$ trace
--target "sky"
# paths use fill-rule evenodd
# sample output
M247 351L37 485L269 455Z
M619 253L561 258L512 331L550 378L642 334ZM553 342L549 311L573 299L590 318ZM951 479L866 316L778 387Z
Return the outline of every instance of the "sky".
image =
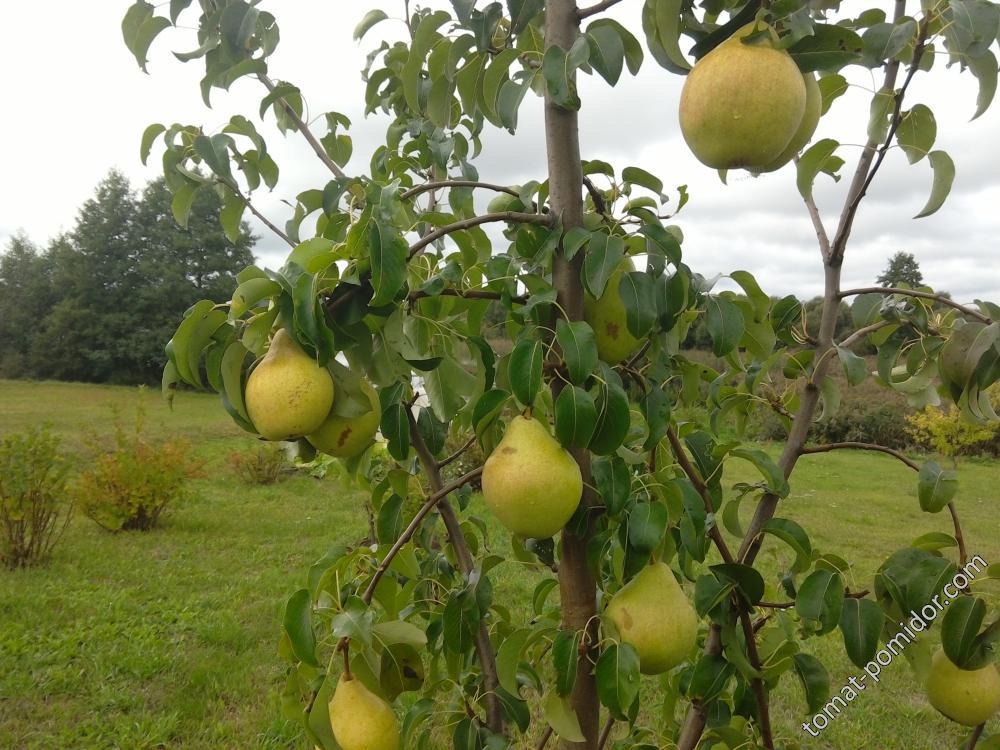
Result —
M168 29L154 42L146 76L121 41L120 21L130 1L51 0L45 3L18 3L5 10L5 41L0 47L0 69L5 70L6 106L0 121L4 179L0 181L0 249L19 230L40 246L73 227L78 210L110 168L120 169L138 187L159 174L157 149L145 168L138 159L141 131L152 122L199 124L208 132L218 131L233 114L245 114L257 123L283 173L275 192L254 194L254 204L278 225L283 224L298 191L324 185L330 176L297 134L279 135L270 113L262 125L256 116L263 89L253 80L238 81L229 92L214 90L211 109L204 108L198 87L203 61L181 64L170 52L194 49L197 10L180 17L184 29ZM811 296L822 292L822 272L814 231L796 188L793 165L755 179L744 172L731 174L727 185L692 156L681 138L676 111L684 79L661 69L648 54L637 78L625 73L615 89L599 78L581 77L581 140L583 158L611 161L618 169L635 164L662 177L668 189L686 184L691 200L673 221L683 229L685 261L705 277L749 269L769 294ZM915 254L927 282L963 301L1000 298L1000 101L974 122L977 81L938 55L933 71L915 77L908 102L930 105L939 123L936 147L950 152L958 171L948 203L933 216L913 221L928 197L932 173L926 161L910 166L899 149L892 149L860 210L844 264L844 287L871 285L891 254L901 250ZM362 67L366 53L383 38L398 39L404 28L399 19L380 24L359 44L352 40L353 27L367 10L379 6L401 17L403 0L264 0L261 7L277 15L282 40L270 63L271 76L295 82L305 92L312 118L332 109L351 117L355 154L346 172L365 172L368 155L384 140L386 117L364 118ZM840 183L821 175L815 189L820 210L832 234L865 135L870 92L877 84L874 74L852 66L851 87L822 120L814 138L833 137L846 144L838 153L847 160ZM506 184L545 179L541 101L530 94L522 106L517 136L486 125L483 154L477 161L481 180ZM262 265L279 267L288 248L258 223L251 222L260 239L255 250ZM623 0L611 14L637 33L641 0ZM872 3L846 0L843 7L860 10Z

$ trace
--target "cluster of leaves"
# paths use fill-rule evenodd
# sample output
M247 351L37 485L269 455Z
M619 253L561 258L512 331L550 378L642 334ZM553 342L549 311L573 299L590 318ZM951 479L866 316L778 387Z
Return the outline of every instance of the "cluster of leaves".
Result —
M925 299L894 291L857 295L850 312L858 335L822 348L806 328L804 307L796 298L771 299L747 271L729 273L739 291L721 291L683 262L681 229L670 222L688 198L683 187L671 198L662 180L639 167L584 160L583 224L565 227L550 209L546 178L511 187L481 183L474 163L486 123L513 131L529 90L568 110L578 108L577 74L596 74L612 85L644 63L643 45L625 26L605 18L588 21L568 50L544 41L542 1L452 2L453 12L414 9L407 39L377 46L364 68L367 112L389 116L386 142L371 155L369 175L344 175L351 150L346 116L323 114L328 133L317 139L303 120L305 104L298 87L268 78L267 59L280 38L273 16L242 0L201 3L197 49L180 59L205 58L204 93L252 75L266 88L259 115L273 114L280 130L301 132L334 178L299 195L283 231L293 250L281 270L245 269L227 307L203 301L191 307L168 346L167 390L179 382L216 389L236 423L253 432L242 395L247 376L275 327L283 327L337 379L363 372L378 389L390 468L367 453L346 465L371 491L374 539L333 549L315 564L286 609L282 653L292 662L283 704L319 747L335 748L324 706L334 688L335 652L348 651L352 674L404 709L404 746L439 746L444 725L457 748L504 747L503 724L528 732L536 702L554 731L569 742L583 737L571 703L581 658L594 658L597 696L612 718L629 724L629 746L662 746L678 730L674 704L693 701L710 716L709 737L729 747L746 746L760 719L755 688L771 689L788 672L799 676L810 711L823 704L830 690L826 669L804 648L809 639L840 630L850 659L864 665L895 621L884 614L941 584L949 540L919 540L885 564L878 601L846 592L851 563L819 548L792 518L770 518L759 535L782 544L782 574L773 580L735 560L715 564L723 530L742 536L741 501L784 498L790 491L786 471L761 450L719 437L721 426L769 409L788 421L818 389L824 417L836 413L841 394L826 365L839 360L851 386L871 375L851 346L866 337L878 348L877 380L919 404L949 397L973 418L990 417L982 393L998 377L997 306L938 310ZM639 659L628 644L587 642L589 626L566 628L553 595L559 551L552 540L514 540L511 560L495 554L483 521L470 511L467 481L445 498L436 480L449 436L474 436L484 453L495 447L506 416L527 409L551 421L563 447L592 453L592 498L567 525L586 541L586 566L609 597L652 558L669 560L693 586L696 609L721 639L721 650L699 655L660 681L669 708L656 723L639 717ZM764 14L803 71L820 71L825 109L846 90L845 65L874 68L899 59L914 74L932 64L935 41L981 78L980 110L993 98L988 72L998 17L995 3L956 0L891 23L877 10L831 22L809 3L785 0ZM223 224L232 231L261 183L272 188L279 174L255 125L235 117L217 134L192 125L150 126L142 140L143 159L160 138L176 217L183 222L190 197L209 184L226 195ZM694 40L697 57L758 15L760 3L647 0L641 14L646 47L657 64L679 73L692 65L679 47L682 34ZM870 132L882 158L894 138L913 162L927 154L937 176L926 216L944 201L953 171L949 157L933 148L934 118L923 104L901 113L902 96L892 86L875 94ZM594 329L564 314L552 274L557 261L580 271L572 282L595 298L610 292L621 298L627 331L643 345L624 362L601 362ZM141 65L155 34L173 24L191 1L172 2L168 18L140 0L127 15L123 35ZM524 565L539 575L527 617L494 597L494 571ZM838 174L837 142L821 141L806 152L798 166L799 189L808 200L818 173ZM930 463L919 475L921 507L936 513L954 498L954 484ZM684 357L679 344L697 320L703 320L721 371ZM725 470L730 460L749 462L761 477L726 496ZM707 406L705 424L681 423L673 414L674 404ZM777 597L784 600L754 633L742 618ZM372 10L356 29L359 38L389 16ZM641 261L609 290L609 281L626 257ZM486 311L497 303L507 315L501 326L489 325ZM484 214L475 190L500 193ZM431 519L435 507L447 526L447 541ZM781 370L788 384L779 392L771 375ZM502 336L512 344L499 355L493 342Z

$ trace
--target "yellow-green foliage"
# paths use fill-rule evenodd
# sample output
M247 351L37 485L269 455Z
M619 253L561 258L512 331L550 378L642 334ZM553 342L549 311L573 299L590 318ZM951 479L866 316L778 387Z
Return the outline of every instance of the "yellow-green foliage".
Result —
M34 428L22 434L7 434L0 442L0 563L9 568L25 567L46 556L64 531L70 517L72 507L66 492L67 463L58 452L59 440L46 430Z
M929 406L921 411L906 416L907 432L917 444L946 456L952 457L964 453L976 452L1000 434L1000 424L994 423L982 425L964 420L959 410L951 406L943 408ZM995 409L1000 407L1000 389L994 386L990 391L990 398Z
M118 421L111 441L92 436L87 442L92 455L90 463L73 484L73 492L83 513L106 529L113 531L137 529L148 530L155 526L164 510L173 503L189 498L188 480L198 473L200 465L192 461L190 442L179 439L156 441L143 436L143 409L138 407L133 431L126 431Z

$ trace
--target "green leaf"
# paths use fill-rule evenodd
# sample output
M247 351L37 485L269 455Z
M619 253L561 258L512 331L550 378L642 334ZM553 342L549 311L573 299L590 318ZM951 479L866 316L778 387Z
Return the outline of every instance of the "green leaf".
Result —
M819 635L825 634L836 628L839 623L844 600L844 585L840 576L827 570L819 569L810 574L803 582L796 595L795 606L796 611L803 619L820 621Z
M513 393L519 402L525 406L531 406L537 396L542 380L543 351L541 340L528 336L520 339L511 352L508 363L508 379Z
M637 339L643 339L649 335L657 319L657 309L655 295L655 282L651 275L641 272L629 272L622 275L618 289L622 304L624 306L628 331Z
M667 508L663 503L643 501L635 504L628 516L627 532L629 545L638 552L644 554L650 554L660 546L665 535L668 521L668 513Z
M933 214L943 205L951 190L955 175L955 166L950 156L942 150L932 151L928 156L930 164L933 170L933 178L931 194L926 205L914 218L922 218Z
M658 64L673 73L683 74L692 67L681 51L679 44L681 29L681 14L685 0L646 0L642 13L642 24L649 50Z
M234 292L230 306L229 317L234 320L240 317L257 303L266 298L273 297L281 292L281 286L276 282L268 278L258 278L249 279L239 284Z
M849 86L845 77L839 74L824 75L818 82L822 98L822 107L821 114L826 114L829 110L835 100L847 92Z
M200 189L201 185L190 182L185 182L174 191L171 204L171 210L176 223L183 228L187 229L188 219L197 193Z
M750 606L754 606L763 598L765 591L765 583L760 573L751 566L738 563L727 563L709 566L711 571L722 583L728 582L732 583L745 599Z
M584 321L567 322L564 318L558 318L556 325L556 335L571 383L579 385L585 382L597 369L598 357L594 333L589 324Z
M242 377L246 358L249 353L240 341L235 341L226 348L221 361L221 375L225 397L242 418L251 426L250 419L245 406Z
M721 694L735 671L733 666L720 655L705 654L700 657L693 670L688 690L688 698L699 698L702 702L707 703Z
M580 104L573 81L573 73L566 50L557 45L553 44L546 49L542 63L542 72L551 100L558 105L566 109L575 110L579 108Z
M663 195L663 184L661 180L647 171L637 167L631 166L623 169L621 176L623 181L629 183L641 186L659 195Z
M592 23L587 30L588 34L604 26L613 29L617 34L622 42L625 56L625 64L631 74L636 76L641 66L644 55L642 47L638 39L621 24L611 18L600 18Z
M941 638L944 651L949 660L961 669L969 667L969 661L974 655L976 640L986 614L986 604L982 599L970 596L960 596L951 603L943 617Z
M847 381L850 386L855 386L864 381L868 374L867 364L863 358L846 348L840 346L836 346L838 356L844 368Z
M592 460L592 477L596 491L600 496L610 515L617 515L624 508L631 491L631 475L625 461L617 456L604 456Z
M604 295L606 286L610 277L620 265L624 257L625 249L624 240L616 235L609 235L603 232L594 232L590 235L590 239L584 259L582 279L589 294L597 300Z
M541 705L545 719L559 737L571 743L580 743L585 742L585 738L580 727L579 720L569 703L569 699L562 697L555 691L551 691L542 698Z
M917 32L917 22L911 18L903 18L896 24L884 22L876 24L866 29L861 38L864 46L861 64L871 68L877 67L901 53L913 40Z
M729 598L731 594L735 589L735 584L730 581L723 583L713 576L707 575L700 575L695 583L694 603L696 611L700 617L704 617Z
M496 659L497 675L500 686L515 696L520 694L517 679L517 672L522 653L531 635L531 629L523 628L515 631L504 639L496 653Z
M419 99L419 91L421 80L421 74L427 54L434 42L439 36L437 29L450 20L450 15L444 11L437 11L424 16L415 30L407 59L399 74L405 100L410 110L415 113L422 111Z
M625 47L621 37L614 27L605 25L591 28L585 33L590 47L590 62L594 69L612 86L616 85L621 75L625 58Z
M973 75L977 78L979 86L977 98L977 108L972 118L974 120L987 111L993 101L997 89L998 75L998 67L997 58L990 50L986 50L982 55L964 59Z
M920 467L918 483L918 498L921 509L925 512L932 513L937 513L944 509L957 493L958 487L958 479L955 470L944 470L934 461L927 461Z
M497 113L497 105L499 98L501 86L509 79L509 68L517 59L519 52L516 48L507 48L495 56L485 72L479 93L483 107L483 113L489 121L498 126L502 125Z
M236 243L240 237L242 217L247 204L245 200L233 191L226 191L224 203L220 213L220 223L227 237L232 243Z
M831 139L822 139L811 146L801 157L797 165L797 177L796 181L799 192L803 199L808 200L812 198L813 185L817 176L824 168L829 160L840 145L838 141Z
M613 381L599 386L597 401L597 423L588 450L598 455L607 455L615 452L625 439L630 428L631 418L628 397L623 388Z
M410 424L405 405L397 401L387 405L383 405L383 410L380 420L380 428L382 435L386 438L388 451L392 457L399 461L405 461L410 449ZM382 393L387 392L384 388Z
M801 572L807 569L811 562L812 549L810 540L804 529L797 523L789 519L779 518L772 518L761 529L762 533L769 533L785 542L796 553L796 560L793 567L793 572Z
M158 123L150 124L144 131L141 139L140 152L140 159L145 166L153 144L158 136L166 130L166 126Z
M826 704L830 696L830 680L828 672L822 663L817 658L805 653L796 653L793 658L795 671L803 687L808 710L811 714L818 711Z
M860 58L863 47L862 38L850 29L838 25L814 24L812 34L799 40L787 50L802 72L811 72L820 70L835 71Z
M575 683L579 658L579 649L581 633L579 631L559 630L552 643L552 656L556 674L556 691L561 696L570 696Z
M289 598L286 604L283 621L284 630L288 637L295 657L300 661L314 667L320 666L315 654L316 648L316 641L311 622L311 597L308 589L300 589Z
M379 23L389 18L385 11L378 9L374 9L365 14L365 15L355 28L353 34L354 40L361 40L369 30Z
M878 644L884 621L884 616L880 607L873 600L849 598L844 600L839 625L843 636L846 653L852 662L861 669L873 659L878 649Z
M544 9L544 0L507 0L512 33L516 35L521 33L528 25L532 19Z
M401 644L411 646L415 648L424 648L427 644L427 635L423 629L411 622L400 620L393 620L375 623L372 628L372 634L375 640L384 646Z
M721 357L735 349L743 335L745 328L743 315L738 306L724 297L711 296L706 299L706 328L712 340L713 350L716 356Z
M933 552L943 549L957 547L958 545L956 538L952 535L941 532L929 532L918 537L911 542L910 546L923 550Z
M200 156L213 173L227 180L232 182L232 174L230 165L228 148L234 144L230 136L223 134L217 134L210 137L204 136L196 137L193 144L194 151Z
M670 397L664 389L657 387L650 387L640 402L641 411L648 427L648 433L643 446L643 450L651 450L667 433L670 427L671 409Z
M148 72L146 68L148 50L155 38L165 29L171 26L170 20L166 17L154 15L154 6L143 0L138 1L130 7L123 19L121 27L124 41L128 49L133 53L139 66L144 72Z
M937 125L933 112L926 106L922 104L917 104L912 108L904 113L896 133L897 141L907 157L910 164L916 163L927 155L935 142L937 131Z
M635 649L627 643L609 645L599 656L595 669L598 696L601 702L613 716L620 720L628 720L633 703L637 700L640 680L639 658Z
M373 220L369 227L369 248L372 271L372 285L375 293L369 305L376 307L390 303L405 284L408 246L401 234L393 228Z
M596 407L590 394L577 386L569 386L563 388L556 399L554 406L555 418L555 434L560 443L567 448L583 448L587 446L594 432L597 420Z

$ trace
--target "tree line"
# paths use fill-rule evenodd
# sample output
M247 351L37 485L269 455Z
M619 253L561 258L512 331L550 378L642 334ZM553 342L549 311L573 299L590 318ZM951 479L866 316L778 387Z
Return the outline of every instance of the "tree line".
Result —
M136 192L122 173L112 170L98 185L94 195L81 208L72 230L57 237L42 250L22 233L11 238L0 258L0 377L129 384L158 382L165 361L164 346L184 311L198 299L228 300L238 271L254 262L252 250L256 240L245 223L236 242L229 242L218 223L222 202L213 190L199 190L185 230L176 224L171 208L171 195L161 177Z

